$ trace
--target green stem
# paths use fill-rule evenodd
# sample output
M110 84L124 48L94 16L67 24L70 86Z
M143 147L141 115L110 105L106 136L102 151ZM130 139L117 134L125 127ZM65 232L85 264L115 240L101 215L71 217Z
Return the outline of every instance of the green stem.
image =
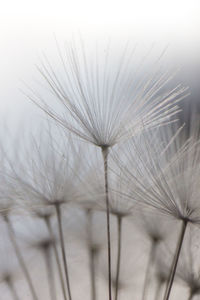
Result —
M122 234L122 218L121 216L117 216L117 226L118 236L118 240L117 257L117 267L116 271L115 288L115 300L119 299L118 298L119 284L120 267L121 257L121 250L122 242L121 244Z
M63 276L61 265L59 257L57 248L55 242L53 244L53 249L56 261L56 262L58 269L59 276L62 290L64 299L67 300L67 298L66 294L64 281ZM45 221L48 228L51 239L54 240L54 236L53 231L51 225L50 219L49 218L45 218Z
M70 284L68 270L66 255L65 249L65 245L63 232L62 225L62 220L60 208L61 203L58 203L55 205L57 218L58 224L59 233L61 246L62 255L64 267L64 269L66 280L67 287L69 300L72 300Z
M106 203L106 212L107 230L107 241L108 253L107 251L108 257L108 284L109 300L112 300L112 287L111 268L111 247L110 228L110 209L109 204L108 185L108 147L104 146L106 147L102 147L102 152L104 163L104 169L105 185Z
M19 248L16 240L15 233L13 229L12 225L8 216L4 216L4 218L6 222L8 229L9 237L15 252L17 258L20 266L23 272L28 285L32 296L33 300L38 300L38 298L33 285L30 275L27 268L26 264Z
M188 222L185 220L183 220L179 239L177 246L177 247L172 264L172 265L168 281L164 297L164 300L168 300L170 295L171 290L173 283L176 270L180 253L181 250L184 237L187 225Z

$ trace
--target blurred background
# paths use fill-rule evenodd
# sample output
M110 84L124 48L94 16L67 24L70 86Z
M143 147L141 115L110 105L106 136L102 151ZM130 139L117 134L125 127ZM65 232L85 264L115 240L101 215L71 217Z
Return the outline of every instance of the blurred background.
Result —
M42 53L48 54L52 62L57 54L55 42L55 36L62 48L65 42L71 40L79 35L85 42L92 41L99 43L106 43L110 40L122 45L129 42L146 51L153 46L158 55L167 47L165 58L167 63L180 70L179 72L180 82L191 87L191 94L185 112L196 103L196 109L199 110L199 100L200 90L199 86L200 68L199 52L200 48L200 22L199 18L200 4L198 0L177 0L171 1L151 0L129 1L125 0L95 1L90 0L56 1L42 0L28 1L22 0L16 1L8 0L1 4L0 17L0 34L1 38L0 57L0 107L1 119L12 126L13 122L19 123L26 118L30 124L30 115L33 120L40 113L23 93L26 84L30 87L39 77L34 64L39 64Z

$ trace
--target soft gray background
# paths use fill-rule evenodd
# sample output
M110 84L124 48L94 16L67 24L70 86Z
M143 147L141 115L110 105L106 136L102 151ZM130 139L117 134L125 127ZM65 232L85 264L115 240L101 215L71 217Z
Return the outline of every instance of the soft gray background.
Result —
M198 100L198 92L199 64L200 37L199 33L200 23L199 17L200 5L198 0L187 1L183 0L165 1L155 0L151 1L143 0L137 1L91 0L55 1L43 0L27 1L23 0L17 1L2 1L0 10L0 110L1 122L12 123L27 118L30 123L30 115L34 118L37 111L19 89L24 89L23 80L30 86L38 76L34 66L38 61L43 51L53 58L56 52L54 33L62 46L65 41L80 34L84 41L93 40L105 42L109 39L123 44L128 40L145 49L154 42L158 52L168 44L168 58L172 64L181 68L181 79L192 87L193 99Z

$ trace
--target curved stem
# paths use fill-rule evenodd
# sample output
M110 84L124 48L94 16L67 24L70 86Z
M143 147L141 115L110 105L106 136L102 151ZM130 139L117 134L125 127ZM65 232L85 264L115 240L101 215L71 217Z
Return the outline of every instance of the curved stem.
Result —
M55 243L52 244L54 245L52 245L56 261L56 262L58 269L59 276L62 290L64 299L67 300L67 298L66 294L64 281L63 276L62 270L59 257L57 248ZM45 218L45 222L48 228L51 239L53 240L54 238L53 229L52 231L51 223L49 218Z
M144 282L143 289L142 300L145 300L146 298L147 291L148 289L149 277L152 263L154 255L154 252L155 246L154 242L152 242L150 251L149 255L146 269Z
M121 259L121 250L122 242L121 244L122 234L122 218L121 216L117 216L117 225L118 237L118 241L117 258L117 267L116 271L115 288L115 300L119 299L118 298L119 284L120 265Z
M181 250L184 237L187 225L188 222L185 220L183 220L179 239L177 246L177 247L172 264L172 265L168 281L164 297L164 300L168 300L170 295L171 290L173 283L176 270L180 253Z
M8 216L4 216L4 218L6 222L8 229L9 237L15 252L17 258L20 266L25 276L25 278L29 287L33 300L38 300L38 298L33 285L30 275L23 257L17 243L14 230L13 229L12 225Z
M65 245L63 232L62 225L62 220L60 208L60 203L55 204L56 212L58 223L59 232L61 247L63 261L65 274L66 280L67 285L68 293L69 300L72 300L70 284L68 272L67 259L66 260Z
M107 234L108 258L108 284L109 300L112 300L112 288L111 269L111 248L110 229L110 209L109 204L108 185L108 147L104 146L106 147L102 147L102 152L104 163L104 169L105 185L106 203L106 211L107 229Z

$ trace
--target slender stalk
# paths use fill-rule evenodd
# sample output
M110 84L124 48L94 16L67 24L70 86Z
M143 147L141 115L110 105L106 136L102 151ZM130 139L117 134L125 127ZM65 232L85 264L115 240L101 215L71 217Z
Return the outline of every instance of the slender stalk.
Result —
M96 284L95 280L96 276L95 267L95 252L93 248L91 247L89 251L90 251L90 272L91 288L91 300L96 300Z
M18 296L17 292L13 283L11 279L8 279L4 282L6 282L12 296L13 300L20 300L20 298Z
M194 295L193 291L191 290L189 295L188 300L192 300L192 299Z
M121 244L122 234L122 218L121 216L117 216L117 226L118 236L118 240L117 257L117 267L116 271L115 288L115 300L119 299L118 298L119 284L120 267L121 259L121 250L122 242Z
M57 248L55 243L52 244L54 245L52 245L56 261L56 262L58 269L59 276L62 290L64 299L67 300L67 298L66 294L64 281L63 276L62 270L59 257ZM45 218L45 222L48 228L50 236L52 239L53 241L54 237L53 232L51 225L50 219L49 218Z
M30 275L23 257L17 243L14 231L12 225L8 216L4 216L4 218L6 222L8 229L9 237L15 252L17 258L20 266L23 272L28 285L32 296L33 300L38 300L38 298L33 285Z
M112 300L112 288L111 269L111 248L110 229L110 209L109 204L108 185L108 147L106 146L104 147L102 147L102 152L104 163L104 167L105 185L106 203L106 211L107 229L107 238L108 256L108 284L109 300Z
M91 283L91 300L96 300L96 284L95 279L96 275L95 268L95 253L93 249L91 247L90 252L90 267Z
M51 256L50 253L51 247L52 246L48 245L46 247L42 249L44 256L46 268L48 281L49 289L50 299L52 300L56 300L56 294L55 281L54 274L52 266Z
M58 222L58 226L60 239L62 255L64 267L64 269L66 280L67 287L69 300L72 300L70 284L68 272L67 260L66 258L65 245L63 232L62 225L62 220L60 208L61 203L58 203L55 205L57 218Z
M96 300L96 284L95 280L96 278L95 261L96 252L95 249L92 244L92 212L91 210L87 210L88 224L88 229L87 227L88 235L89 253L89 259L90 271L91 289L91 300Z
M164 300L168 300L170 295L171 290L173 283L176 270L180 253L181 250L184 237L187 225L188 222L185 220L183 220L179 239L177 246L177 247L172 264L172 265L168 281L164 297Z
M156 243L152 242L150 251L148 260L146 269L144 282L143 289L142 300L145 300L146 298L148 288L149 278L151 267L154 255L155 245L155 244Z
M161 298L161 294L163 283L163 281L161 280L159 280L158 283L155 295L155 300L160 300Z

